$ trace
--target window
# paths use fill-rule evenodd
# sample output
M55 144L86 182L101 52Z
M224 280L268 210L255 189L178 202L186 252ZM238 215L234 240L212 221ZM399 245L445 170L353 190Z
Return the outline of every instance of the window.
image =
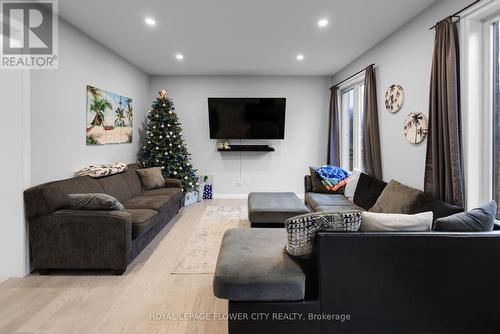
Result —
M491 87L492 91L493 123L493 164L492 168L493 178L493 190L494 192L493 197L498 204L500 204L500 46L500 22L498 21L492 24L492 41L491 45L492 55L492 67L493 71L492 76L492 83ZM497 212L497 218L500 218L500 207Z
M500 1L485 1L479 3L461 15L460 25L461 91L462 111L461 115L465 185L466 205L467 209L471 209L489 200L495 200L500 204L500 46ZM500 218L499 210L496 218Z
M362 154L363 146L363 133L362 129L363 119L364 85L363 78L357 78L356 82L340 88L341 114L341 143L340 148L341 152L341 167L352 171L354 168L363 170Z

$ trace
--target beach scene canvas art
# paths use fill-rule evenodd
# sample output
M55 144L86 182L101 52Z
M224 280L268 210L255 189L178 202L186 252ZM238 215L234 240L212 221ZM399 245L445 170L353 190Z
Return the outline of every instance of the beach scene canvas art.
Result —
M116 144L125 143L131 143L133 135L133 114L132 99L88 85L87 88L87 108L86 145L93 145Z

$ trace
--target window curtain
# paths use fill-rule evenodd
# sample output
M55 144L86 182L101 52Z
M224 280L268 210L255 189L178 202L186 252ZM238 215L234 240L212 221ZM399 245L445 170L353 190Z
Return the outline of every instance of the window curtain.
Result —
M340 166L340 119L338 99L338 90L336 86L330 88L331 95L330 99L329 114L329 136L328 143L327 160L327 164L336 166Z
M430 85L429 116L429 124L426 156L424 189L426 193L434 198L460 206L464 206L463 181L461 156L460 123L459 78L459 59L456 26L451 17L436 24L435 40Z
M365 170L366 173L378 179L382 180L382 169L380 143L378 115L377 99L376 80L373 64L366 68L364 98L364 112L363 135L363 144L364 144L362 157Z

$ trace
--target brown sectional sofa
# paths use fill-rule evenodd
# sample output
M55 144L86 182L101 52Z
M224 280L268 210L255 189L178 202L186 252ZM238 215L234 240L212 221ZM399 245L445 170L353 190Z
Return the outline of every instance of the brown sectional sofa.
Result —
M181 182L175 179L165 179L165 188L144 191L136 171L140 167L136 164L129 164L126 172L101 178L79 177L47 183L27 189L24 193L26 214L28 222L31 256L33 268L44 274L53 269L74 269L91 270L102 269L111 270L116 274L123 274L129 264L150 242L159 232L180 210L182 201ZM118 199L125 206L125 211L99 211L71 210L65 208L66 195L72 193L106 193Z

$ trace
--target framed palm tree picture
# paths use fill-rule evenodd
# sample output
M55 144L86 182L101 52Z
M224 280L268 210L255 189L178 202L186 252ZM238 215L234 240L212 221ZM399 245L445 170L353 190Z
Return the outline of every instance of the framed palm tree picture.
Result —
M133 136L133 114L132 99L88 85L87 88L87 110L86 141L87 145L97 145L127 143L131 143Z
M427 119L424 114L420 113L413 112L408 114L407 118L405 120L404 126L404 130L405 136L408 141L413 144L418 144L424 141L427 136L428 132L428 124Z

